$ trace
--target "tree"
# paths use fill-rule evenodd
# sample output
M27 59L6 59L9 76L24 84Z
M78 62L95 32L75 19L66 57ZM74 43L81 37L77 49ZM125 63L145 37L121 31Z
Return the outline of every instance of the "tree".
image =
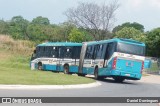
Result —
M50 39L53 33L53 28L50 26L35 24L30 24L27 28L27 33L28 33L31 40L36 41L45 41L49 39L49 37Z
M136 22L130 23L131 22L128 22L124 23L121 25L116 26L112 31L114 34L125 27L132 27L142 32L144 32L144 26Z
M0 20L0 34L8 34L9 32L9 24L3 20Z
M61 34L61 40L64 41L68 41L69 40L68 37L72 30L73 29L77 27L73 24L69 22L63 22L63 23L59 25L59 30L61 30L57 33Z
M34 24L38 24L49 25L50 24L49 19L41 16L39 16L35 18L32 20L33 25Z
M154 57L160 57L160 28L155 28L157 29L154 29L147 33L147 38L146 42L147 48L147 55Z
M68 39L72 42L81 42L88 41L92 39L89 35L86 35L88 34L76 28L73 28L70 33L68 37Z
M95 40L105 39L103 38L108 36L106 35L109 31L113 24L115 20L115 12L118 8L119 6L117 0L115 0L115 1L111 3L106 5L105 3L101 5L100 5L93 3L82 3L82 2L78 4L77 8L69 8L65 13L65 14L68 18L69 21L73 23L78 27L81 27L88 30L91 33Z
M132 27L124 27L124 28L115 33L115 37L120 38L124 38L137 40L143 42L147 39L146 38L145 34L138 30Z
M9 31L10 29L10 34L11 34L13 38L18 39L29 39L28 33L26 32L29 22L30 21L28 21L21 16L15 16L11 19L10 24L10 26Z
M84 41L84 37L85 37L83 33L78 30L77 28L73 28L70 33L68 37L70 41L75 42L83 42Z

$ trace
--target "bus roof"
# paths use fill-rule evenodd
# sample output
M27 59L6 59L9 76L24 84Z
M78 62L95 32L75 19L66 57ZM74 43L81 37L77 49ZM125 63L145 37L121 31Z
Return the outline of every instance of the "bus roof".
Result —
M111 39L98 41L85 42L83 43L87 43L87 45L101 44L103 43L116 42L120 42L132 44L138 45L145 46L145 44L141 42L131 39L115 38L113 39Z
M82 46L82 43L78 43L70 42L46 42L48 43L44 43L37 45L40 46Z

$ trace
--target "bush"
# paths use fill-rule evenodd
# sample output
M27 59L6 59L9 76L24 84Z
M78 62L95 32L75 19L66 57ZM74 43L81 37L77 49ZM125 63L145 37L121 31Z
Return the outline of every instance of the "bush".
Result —
M8 50L9 50L14 53L19 54L27 55L31 55L34 49L35 45L36 44L30 41L24 40L15 40L9 36L7 35L0 35L0 48L2 48Z

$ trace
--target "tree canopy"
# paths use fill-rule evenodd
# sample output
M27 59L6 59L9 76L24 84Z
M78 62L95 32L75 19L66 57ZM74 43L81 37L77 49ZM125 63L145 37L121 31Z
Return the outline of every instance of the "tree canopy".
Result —
M67 19L78 27L81 27L88 30L91 34L95 40L101 40L99 39L110 38L107 35L107 34L112 26L115 20L115 11L118 9L119 5L117 1L118 0L114 0L113 2L109 4L105 4L99 5L95 3L90 3L80 2L76 8L69 8L65 13L65 15L69 18Z
M144 32L144 26L136 22L130 23L131 22L128 22L124 23L121 25L116 26L112 31L114 33L116 33L117 32L125 27L132 27L142 32Z
M124 28L115 33L115 37L119 38L123 38L132 39L144 42L145 40L145 34L138 30L132 27L124 27Z
M160 57L160 28L155 28L157 29L154 29L149 32L147 32L147 38L146 42L147 46L147 55L155 57Z

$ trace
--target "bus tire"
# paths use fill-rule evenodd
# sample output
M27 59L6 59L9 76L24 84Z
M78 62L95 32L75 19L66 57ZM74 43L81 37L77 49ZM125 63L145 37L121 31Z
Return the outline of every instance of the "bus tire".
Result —
M93 77L97 80L101 79L100 78L98 75L98 67L96 67L94 71L94 76L96 77Z
M42 70L42 63L40 61L38 64L38 70Z
M69 65L64 65L64 74L70 74L69 71Z
M118 77L117 77L112 78L116 81L114 82L121 83L125 80L125 78L119 77Z
M78 72L78 76L86 77L85 76L85 74L79 73Z

